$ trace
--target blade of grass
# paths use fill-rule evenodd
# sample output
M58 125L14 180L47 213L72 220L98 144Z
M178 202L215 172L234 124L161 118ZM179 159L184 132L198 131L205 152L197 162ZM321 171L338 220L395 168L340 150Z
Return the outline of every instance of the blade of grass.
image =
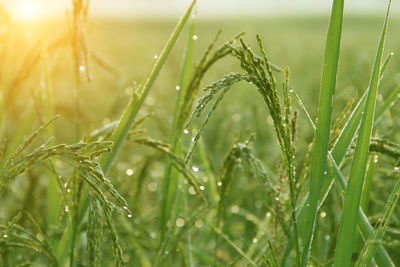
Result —
M271 225L271 214L268 212L267 212L263 220L260 224L255 238L256 242L253 241L246 252L246 256L249 258L252 258L256 251L257 247L259 247L260 243L262 239L266 234L268 230L268 229ZM243 260L240 266L242 267L247 266L246 262L247 261Z
M375 167L376 164L378 160L378 156L376 155L371 155L370 158L368 165L368 168L365 180L363 187L363 189L360 207L365 211L367 210L367 208L369 200L369 195L371 188L373 175Z
M375 124L377 124L380 120L385 111L387 111L394 103L399 97L400 91L400 86L399 86L393 90L387 98L385 102L379 107L375 115Z
M257 264L248 257L247 256L236 244L229 239L229 237L222 233L220 229L214 228L214 231L220 236L233 248L251 265L253 266L257 266Z
M347 187L347 183L338 165L338 161L336 160L331 152L328 152L328 157L333 166L333 170L336 178L340 186L341 193L345 191ZM373 228L367 217L360 207L359 212L360 217L359 228L364 238L369 237L373 232ZM388 266L392 267L394 264L391 259L387 252L382 245L378 245L377 251L375 259L379 266ZM315 130L316 127L303 103L295 91L293 89L292 93L293 92L297 99L301 108L306 115L308 121L313 129ZM301 209L299 214L299 218L302 218L305 214L305 209L307 201L305 201ZM353 125L353 135L359 127L353 123L349 123L346 125ZM289 251L291 246L293 246L293 242L292 240L291 245L286 246L290 248L285 248L286 251ZM327 195L330 189L330 186L325 193L322 195ZM323 201L320 202L319 207L323 204ZM352 139L352 136L351 139L347 141L350 143ZM352 117L348 120L350 121L354 118ZM360 105L360 103L356 108L357 109ZM344 144L348 143L343 141ZM363 100L360 98L360 102ZM344 135L348 137L350 135ZM356 111L352 114L357 113ZM338 154L339 157L342 156ZM342 159L345 157L343 155ZM346 138L342 139L345 140Z
M332 112L332 108L336 82L336 78L339 56L343 15L343 0L334 0L329 25L326 44L322 77L317 125L314 140L314 145L312 153L310 176L310 191L308 207L306 212L304 235L305 239L303 240L304 248L301 266L306 267L310 253L315 227L318 208L318 203L320 196L327 160Z
M353 247L354 235L358 219L358 215L365 172L369 151L370 140L372 132L378 86L380 75L380 66L382 58L383 48L386 35L391 0L389 0L387 12L385 20L371 77L366 103L363 113L360 129L350 171L348 186L346 191L343 209L336 248L334 263L335 266L345 267L351 265L351 256Z
M393 189L386 203L384 208L383 217L377 227L373 234L365 244L360 254L360 256L357 262L357 266L368 266L370 263L377 249L379 242L383 237L393 214L393 212L399 198L400 192L400 180L398 180Z
M175 108L170 140L171 144L171 152L177 155L181 155L181 150L182 126L179 119L183 110L184 100L190 80L192 72L193 56L194 45L195 39L192 37L195 36L196 18L194 14L188 31L188 39L186 45L183 61L177 99L175 104ZM168 219L177 217L179 209L173 210L174 202L179 198L178 194L183 194L183 206L186 219L188 218L187 195L188 185L179 180L179 172L173 167L172 162L168 162L165 172L164 177L161 216L161 243L160 248L169 245L162 243L170 241L164 239L167 232L168 224ZM186 257L188 266L193 266L193 259L191 251L190 231L188 230L185 234L186 248ZM181 182L182 190L178 190L178 183ZM177 213L173 215L172 213Z
M191 4L184 15L178 23L161 53L154 65L149 76L142 86L139 87L139 91L137 97L133 97L124 112L111 138L114 143L112 151L104 155L101 161L101 165L104 173L108 172L126 137L135 120L137 114L143 103L150 91L158 75L181 32L188 19L196 0L193 0Z
M188 40L186 46L183 62L179 87L175 108L173 121L171 131L171 138L170 136L171 147L170 151L176 155L180 155L181 151L180 141L182 136L181 129L183 125L179 125L179 118L181 115L185 95L190 81L193 58L194 41L192 37L195 32L195 20L193 19L188 32ZM166 167L164 178L162 201L161 218L161 242L163 242L165 234L167 230L167 223L171 214L171 210L177 194L179 172L176 171L172 166L171 162L169 162Z
M118 124L111 137L111 139L114 143L111 152L104 155L101 160L101 167L104 173L107 174L111 166L123 143L126 138L131 127L134 123L137 114L150 91L158 75L181 32L197 0L193 0L191 4L183 16L178 23L157 60L154 64L149 74L139 88L138 94L134 94L122 116ZM59 263L61 266L64 262L68 253L68 249L72 240L72 229L71 224L69 224L60 241L56 249L56 255ZM80 208L78 212L78 221L80 222L83 218L87 210L89 202L88 189L87 189L82 192L82 196Z

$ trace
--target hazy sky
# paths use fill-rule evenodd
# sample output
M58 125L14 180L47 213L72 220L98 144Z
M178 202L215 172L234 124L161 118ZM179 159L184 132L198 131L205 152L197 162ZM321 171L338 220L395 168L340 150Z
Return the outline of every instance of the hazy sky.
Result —
M217 16L226 15L230 16L241 15L254 15L259 16L263 15L286 14L328 14L332 1L330 0L198 0L198 14L201 16ZM180 14L184 11L191 1L189 0L91 0L91 5L90 10L92 15L121 16L125 17L129 16L146 16L157 15L176 16ZM0 0L3 5L14 13L44 13L51 14L55 16L64 16L66 7L70 6L71 0ZM353 0L349 1L345 1L345 8L346 12L357 13L383 13L388 1L389 0ZM400 1L393 1L393 7L394 11L400 11Z

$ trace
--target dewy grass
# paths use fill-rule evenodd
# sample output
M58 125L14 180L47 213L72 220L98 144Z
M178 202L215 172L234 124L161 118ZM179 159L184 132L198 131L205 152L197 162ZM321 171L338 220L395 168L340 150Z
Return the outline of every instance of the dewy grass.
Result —
M306 212L303 233L303 245L304 247L301 266L304 267L307 265L313 239L318 209L318 204L321 194L321 189L325 175L327 163L327 157L330 134L332 111L336 82L336 77L338 65L343 15L343 0L334 0L333 3L327 36L321 85L318 116L311 160L310 179L309 200Z
M111 152L104 155L101 160L101 168L106 175L110 169L111 165L120 149L131 128L135 121L136 116L150 91L161 69L188 19L196 0L193 0L186 12L177 25L166 44L160 55L158 56L156 61L148 75L147 75L138 89L134 94L113 133L110 139L113 141L113 146ZM60 262L64 262L66 254L65 250L70 246L66 245L71 242L73 227L68 227L59 245L58 254L58 258ZM87 201L87 193L82 198L84 203L80 205L85 208L79 209L78 219L78 223L85 213L88 206Z
M333 166L329 177L335 176L340 186L340 193L344 192L347 187L347 183L338 165L342 162L345 155L337 154L334 157L332 152L328 152L328 158ZM339 138L340 142L335 145L342 144L347 147L349 146L358 128L358 124L350 123L356 118L353 114L357 114L356 110L360 108L360 102L356 107L342 132L348 132L348 135L341 135ZM367 218L362 209L360 207L359 211L360 219L359 228L364 238L373 235L373 228ZM392 266L393 262L385 249L380 244L377 249L376 261L379 265L386 266ZM373 143L370 148L373 151L383 153L397 158L398 153L384 145L378 145L376 148ZM328 186L323 187L322 195L324 196L319 204L319 208L321 207L331 188L333 182L331 178L325 182ZM293 90L295 96L299 103L301 108L305 113L312 128L315 129L315 126L307 110L295 91ZM307 203L306 199L299 213L299 220L305 215L305 208ZM290 238L285 249L286 253L291 249L292 244L291 237ZM360 101L361 103L363 98L362 97Z
M93 118L85 127L102 121L106 125L81 138L79 143L53 144L55 135L57 141L75 136L64 124L70 117L64 116L57 91L62 90L63 78L56 74L59 68L52 56L71 36L74 56L71 60L77 78L86 73L79 90L92 89L86 82L90 78L88 65L91 53L87 51L83 29L89 1L74 0L74 18L70 17L70 35L59 38L58 45L45 38L39 38L17 69L14 78L9 50L15 41L8 40L2 54L0 37L1 89L5 95L4 104L12 107L23 87L40 81L40 89L24 107L23 121L15 124L9 110L5 109L0 146L0 200L4 206L0 213L0 266L14 266L26 264L58 266L103 265L126 266L255 266L348 265L350 261L358 266L393 266L399 262L397 242L390 242L398 233L397 206L400 189L397 162L400 157L400 145L391 140L396 134L396 119L378 122L398 98L400 87L393 84L375 113L376 91L388 82L380 83L390 63L397 64L391 52L381 66L383 40L379 47L370 86L352 110L350 100L345 108L339 100L334 106L344 111L335 118L331 117L340 40L343 1L335 0L328 34L322 82L317 131L313 121L301 99L291 87L288 68L281 69L269 62L259 34L254 46L245 42L240 34L221 47L213 49L222 35L220 30L196 65L194 44L204 45L194 16L188 30L188 40L180 54L183 58L176 102L170 105L172 92L167 94L168 105L144 103L193 7L194 0L163 50L135 92L125 91L132 98L121 119L110 123L104 115L92 116L89 105L87 115ZM226 73L221 79L203 87L202 82L211 71L220 71L216 65L221 59ZM345 190L343 221L347 215L349 223L341 223L339 242L334 241ZM32 126L36 115L47 120L35 133L24 137ZM311 127L304 127L304 117L299 117L291 97L298 101ZM359 247L352 249L349 239L360 231ZM304 137L315 133L313 156L304 156L305 149L311 155L312 141ZM230 62L240 66L242 73L230 73ZM63 113L62 118L53 127L53 112ZM362 176L369 160L367 179L362 183L356 180ZM234 104L228 93L240 94L240 102ZM90 70L95 85L99 73L94 66ZM244 127L254 122L256 130L243 131ZM363 185L361 195L351 193L352 188L359 191ZM85 66L85 73L78 73L78 66ZM269 141L273 133L277 141L277 145ZM80 93L82 103L89 91ZM310 165L312 188L308 188ZM260 108L257 101L264 101L265 107ZM351 201L360 203L349 209ZM350 169L349 183L344 179ZM126 138L126 150L120 149ZM148 113L142 117L138 117L139 112ZM40 196L48 191L47 199ZM41 71L43 77L34 77ZM110 174L113 183L105 177ZM78 131L85 132L80 124ZM374 139L366 133L373 132ZM3 137L12 138L8 143ZM179 68L170 68L177 73Z
M181 75L180 83L179 83L177 99L175 104L175 108L170 141L172 145L170 151L175 154L180 155L181 151L181 139L183 134L182 129L182 121L181 119L183 111L186 107L187 104L184 99L188 89L190 78L192 74L193 54L195 39L194 41L195 32L196 18L194 14L188 32L188 38L185 50ZM164 237L167 230L167 223L171 216L171 209L176 197L178 186L178 172L172 168L171 164L167 164L164 176L162 203L161 220L161 240L164 241ZM191 256L190 249L188 249L188 262L191 266ZM186 190L183 190L182 194L186 194ZM188 234L186 238L190 238Z
M157 60L153 66L149 74L135 93L134 96L129 103L118 124L111 138L114 143L112 152L105 155L102 159L102 167L104 172L107 173L121 146L135 120L137 114L150 91L157 77L167 58L180 34L185 24L188 19L196 0L193 0L186 12L177 25L159 56L157 56Z
M368 158L370 141L372 131L378 85L380 77L380 66L386 34L391 1L389 0L388 8L385 21L383 28L373 69L371 76L366 103L363 113L357 142L351 166L347 189L346 191L343 209L336 248L335 259L335 266L350 266L351 262L351 254L353 250L353 244L358 217L358 212L361 198L366 166Z

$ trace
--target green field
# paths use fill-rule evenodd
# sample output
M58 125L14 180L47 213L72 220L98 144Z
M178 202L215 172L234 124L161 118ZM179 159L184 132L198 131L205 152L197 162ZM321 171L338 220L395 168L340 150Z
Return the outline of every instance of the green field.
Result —
M367 217L355 221L372 225L371 235L362 237L356 230L347 258L336 253L344 198L357 202L357 194L347 193L336 181L330 188L322 187L328 193L320 209L316 211L316 224L310 257L305 255L309 217L299 215L310 188L311 153L315 132L295 95L299 96L314 122L320 109L319 100L329 17L296 17L203 19L190 17L148 94L132 97L146 75L154 64L162 62L161 52L178 20L157 19L128 20L89 18L87 23L75 22L74 18L86 18L79 12L68 24L65 20L26 24L7 21L7 17L0 17L0 26L5 25L0 36L1 122L0 205L0 266L230 266L297 266L308 261L308 266L331 266L346 262L347 266L400 266L400 209L396 205L399 194L400 125L397 93L390 98L400 85L400 39L398 32L400 21L395 14L390 19L382 61L393 52L378 89L375 114L381 115L366 143L358 142L356 125L340 160L335 159L336 142L360 99L370 85L370 79L385 16L344 16L339 61L330 132L325 136L338 168L323 162L324 181L342 174L344 178L361 177L361 207ZM137 117L126 138L116 126L130 101L134 105L143 100L143 105L137 104ZM203 54L221 28L221 33L208 59L220 46L226 55L204 72ZM217 81L232 73L246 74L245 62L253 62L247 76L239 76L227 93L219 95ZM353 157L368 159L368 164L362 166L366 173L354 170ZM232 48L223 45L243 31L242 39L253 52L237 40ZM263 58L255 34L260 35L268 60ZM367 120L367 107L356 122ZM285 66L290 71L290 80L285 83ZM270 62L280 70L269 72ZM57 118L47 126L46 121L57 114ZM246 55L238 61L234 53ZM214 90L209 99L201 98ZM352 228L341 225L345 232ZM118 154L113 160L111 150ZM191 123L185 128L193 112ZM326 152L318 156L326 159ZM365 132L361 125L360 136Z

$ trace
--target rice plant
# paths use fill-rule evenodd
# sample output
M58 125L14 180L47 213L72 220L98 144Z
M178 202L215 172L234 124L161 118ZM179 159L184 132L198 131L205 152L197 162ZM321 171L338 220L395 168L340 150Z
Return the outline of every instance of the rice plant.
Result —
M164 45L160 47L154 24L138 23L148 37L140 40L149 47L107 50L103 46L106 39L119 38L140 44L132 35L141 33L132 23L108 20L90 20L90 11L95 2L73 0L66 14L66 23L42 24L33 33L24 29L0 5L0 136L0 266L376 266L400 266L398 202L400 192L399 171L400 150L396 101L399 97L398 62L394 52L384 52L387 45L398 27L396 18L390 19L391 0L389 0L375 58L358 61L364 43L348 44L350 28L357 19L350 16L347 24L343 13L345 1L333 0L326 36L322 59L321 78L304 75L317 67L308 51L302 51L308 61L292 66L278 56L286 47L277 41L282 25L301 26L295 17L293 21L280 19L281 25L262 19L258 34L242 32L243 27L228 20L204 21L199 19L196 0L191 1ZM135 59L133 70L113 60L122 54ZM304 41L316 46L317 39L303 37L297 40L294 32L289 47L294 48ZM379 26L378 18L373 18L365 28ZM347 69L352 64L363 72L354 74ZM118 31L108 31L104 25L117 25ZM147 55L148 70L138 58ZM369 81L366 73L371 64L372 69ZM378 37L369 35L370 43ZM158 25L164 34L167 27Z

